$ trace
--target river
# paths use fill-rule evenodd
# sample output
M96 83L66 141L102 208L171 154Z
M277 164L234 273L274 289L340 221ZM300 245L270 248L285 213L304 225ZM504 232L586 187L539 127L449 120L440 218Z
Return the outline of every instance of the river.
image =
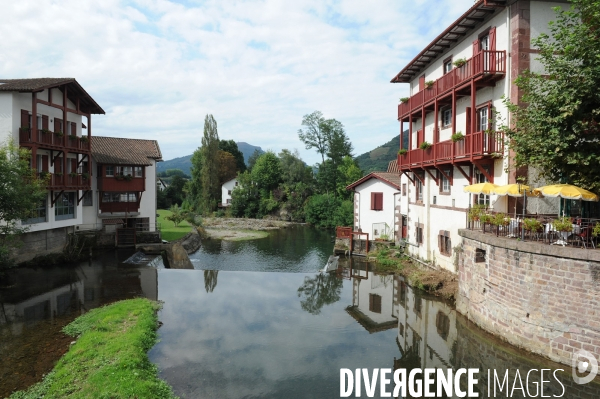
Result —
M61 327L86 310L123 298L144 296L165 302L158 319L163 323L159 330L160 340L149 353L150 359L159 366L160 374L182 398L331 398L340 396L340 369L407 368L479 369L478 393L487 398L488 369L503 376L507 369L511 388L517 386L510 396L498 392L495 397L535 397L542 377L531 369L565 369L557 373L558 381L546 372L543 395L570 398L596 398L600 396L600 385L595 382L581 386L573 383L570 367L553 363L502 342L471 324L449 304L412 288L400 277L375 275L367 262L344 261L337 273L319 274L332 251L331 233L296 225L259 240L234 242L208 240L191 258L196 270L172 270L154 266L137 266L120 263L131 254L127 252L111 252L71 269L20 269L13 277L11 286L0 290L0 397L35 382L66 349L70 340L60 333ZM519 389L517 379L523 383L523 390Z

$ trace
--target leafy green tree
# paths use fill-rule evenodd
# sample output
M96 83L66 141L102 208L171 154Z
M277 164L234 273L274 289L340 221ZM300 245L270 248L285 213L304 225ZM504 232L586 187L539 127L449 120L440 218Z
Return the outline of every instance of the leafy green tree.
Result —
M351 199L352 192L345 189L350 184L359 179L363 176L363 173L359 167L357 163L353 158L349 156L345 156L338 167L338 174L339 178L337 182L337 194L339 198L346 199Z
M328 132L325 119L320 111L315 111L312 113L304 116L302 122L304 129L299 129L298 134L300 139L305 145L305 149L310 149L315 148L318 153L322 155L322 162L325 162L325 154L327 153L329 144L327 136Z
M336 226L348 226L353 224L353 206L351 201L339 199L330 194L316 194L309 198L305 206L305 216L307 222L321 228L332 228Z
M201 185L201 204L202 208L206 213L214 210L221 195L221 187L219 179L219 164L218 160L219 140L216 121L212 115L205 116L204 132L202 142L202 146L200 150L201 156L201 171L200 175Z
M176 174L173 177L170 184L164 192L165 197L166 201L169 205L169 206L174 204L181 205L184 199L184 194L183 190L186 182L181 175Z
M269 191L272 190L278 186L282 179L282 172L279 158L271 151L268 151L259 157L251 171L252 180L260 190L265 190Z
M186 194L186 199L192 206L196 210L200 210L200 204L202 200L202 181L201 177L202 171L202 154L201 149L199 146L193 153L191 159L191 179L187 184L185 188Z
M233 140L219 140L219 149L226 152L230 153L235 159L236 163L236 170L239 172L243 172L247 169L244 160L244 155L239 149L236 142Z
M544 34L532 40L533 46L540 50L538 58L545 71L541 73L528 71L517 78L516 83L523 93L522 104L513 104L505 100L512 117L511 126L502 127L509 138L511 147L515 152L515 167L530 165L535 168L541 177L552 182L566 182L578 185L596 192L600 192L600 94L600 5L597 0L571 0L571 9L565 10L556 7L557 19L550 23L550 35Z
M176 228L184 219L185 221L185 215L180 207L176 204L174 204L170 209L171 213L172 214L164 218L166 219L173 222Z
M257 216L259 209L260 193L256 184L252 180L252 176L248 170L238 175L238 185L232 192L232 199L230 208L233 216L242 217L253 218Z
M300 158L298 151L291 152L284 148L278 155L281 167L283 185L292 186L300 182L308 184L313 180L312 169L305 164Z
M0 147L0 265L0 269L12 266L11 250L17 245L17 236L27 230L27 226L21 226L21 220L31 217L37 207L47 196L46 184L48 180L39 177L35 170L30 167L31 153L25 149L20 149L10 140L6 145Z
M247 170L251 171L255 164L258 158L260 157L261 153L258 149L255 149L255 150L249 158L248 163Z

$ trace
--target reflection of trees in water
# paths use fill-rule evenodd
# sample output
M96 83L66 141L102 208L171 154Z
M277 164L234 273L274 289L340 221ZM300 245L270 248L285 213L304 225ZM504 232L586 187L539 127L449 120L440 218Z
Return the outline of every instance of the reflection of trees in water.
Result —
M204 278L205 288L207 293L212 293L217 285L218 270L205 270L204 273Z
M303 310L315 315L320 314L322 307L337 302L340 298L343 282L340 278L333 274L323 273L319 273L313 278L306 276L303 283L298 289L298 297L301 298L301 306Z

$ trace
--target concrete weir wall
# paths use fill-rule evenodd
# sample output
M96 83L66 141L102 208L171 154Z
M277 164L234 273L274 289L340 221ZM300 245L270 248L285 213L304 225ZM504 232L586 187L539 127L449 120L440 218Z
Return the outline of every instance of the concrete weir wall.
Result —
M461 230L462 250L459 254L459 291L457 299L457 310L481 327L514 345L564 364L571 364L572 354L583 348L600 360L600 251L550 245L539 242L523 242L468 230Z

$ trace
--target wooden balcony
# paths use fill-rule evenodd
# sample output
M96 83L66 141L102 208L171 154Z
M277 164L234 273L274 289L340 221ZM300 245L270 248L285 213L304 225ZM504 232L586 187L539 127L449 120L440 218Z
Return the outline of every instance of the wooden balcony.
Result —
M139 202L100 202L99 207L101 213L129 213L129 214L133 213L137 213L139 209Z
M115 192L138 192L145 191L145 178L133 177L129 180L125 178L111 177L103 176L98 179L98 188L100 191Z
M402 103L398 105L398 120L405 118L410 114L419 110L422 106L430 103L435 99L446 95L454 89L459 88L468 83L473 79L485 81L492 80L492 81L502 79L506 72L506 51L481 51L473 57L467 60L463 66L455 68L435 81L431 87L422 90L411 97L406 103Z
M67 136L66 139L63 134L59 134L45 130L37 130L35 134L33 134L30 128L19 128L19 144L22 146L29 146L36 145L40 148L44 148L61 150L65 148L72 152L90 152L90 144L89 140L78 137Z
M48 173L46 172L41 172L39 177L44 177L49 174L49 179L47 184L47 188L54 191L61 190L91 190L91 177L85 177L81 174L74 175L66 174L68 175Z
M433 144L430 148L425 150L419 149L413 149L402 155L398 154L398 164L401 171L405 171L415 168L445 164L451 164L463 161L469 161L503 156L504 152L504 138L502 133L498 132L491 134L479 132L464 136L464 139L456 142L449 140Z

